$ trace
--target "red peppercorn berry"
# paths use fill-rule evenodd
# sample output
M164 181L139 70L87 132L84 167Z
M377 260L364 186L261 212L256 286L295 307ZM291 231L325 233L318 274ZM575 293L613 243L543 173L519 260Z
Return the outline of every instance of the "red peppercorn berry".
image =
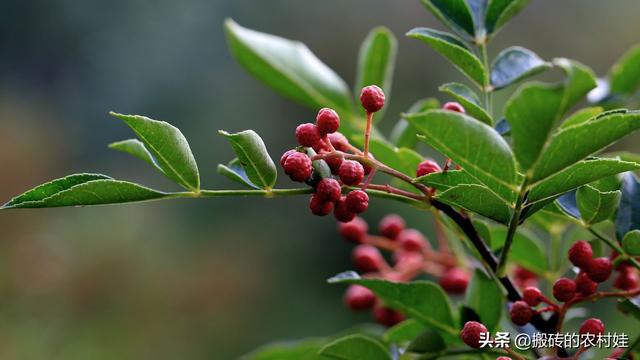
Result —
M597 335L604 334L605 327L602 321L596 318L591 318L584 321L580 327L579 332L581 335L590 334Z
M368 225L365 220L359 217L355 217L354 219L348 222L344 223L339 223L338 227L340 235L345 239L351 242L359 244L363 242L367 234L368 229Z
M361 183L364 177L364 170L361 164L355 161L351 160L344 160L340 166L338 175L341 181L346 185L355 186Z
M381 235L390 239L395 239L405 227L405 222L401 216L394 214L389 214L382 219L379 224L379 231Z
M488 333L487 328L482 324L478 322L474 321L469 321L465 323L460 335L464 343L473 348L480 348L481 344L480 345L481 334Z
M432 173L437 172L441 172L442 170L440 166L434 161L432 160L424 160L417 166L416 175L418 177L426 175Z
M345 152L349 151L350 147L349 142L345 136L341 133L339 132L334 132L336 133L332 133L328 134L328 138L331 144L336 150L340 151Z
M594 294L597 290L598 283L591 280L585 272L581 271L576 277L575 282L577 291L580 295L584 296L588 296Z
M448 270L441 276L439 281L440 285L447 293L454 294L462 294L466 291L470 278L470 276L468 272L458 267L455 267Z
M528 305L533 306L537 306L543 301L544 297L541 291L536 287L528 287L524 289L523 294L523 299Z
M346 306L350 309L355 311L362 310L366 310L372 308L375 304L376 298L373 292L367 288L363 286L359 285L350 285L347 289L344 296L344 302Z
M355 190L348 193L345 200L346 208L349 212L353 213L358 214L365 212L368 208L369 204L369 197L365 191L359 190Z
M557 300L562 302L566 302L570 300L575 296L576 292L576 284L573 280L566 278L560 278L554 283L553 288L553 295Z
M355 217L357 215L349 211L346 207L346 197L342 196L340 200L334 204L334 217L340 222L346 223L352 221Z
M321 138L320 132L318 128L315 124L309 123L303 123L296 128L295 135L298 142L301 146L312 147L316 146L320 142Z
M445 110L447 110L461 113L465 113L465 109L464 108L460 103L456 102L448 102L444 104L442 108Z
M638 288L639 279L637 274L634 270L630 268L626 268L625 270L620 272L616 278L613 285L615 288L626 291L634 290Z
M310 199L309 203L309 207L313 215L321 216L325 216L331 213L334 207L333 203L320 198L317 194L313 194Z
M528 303L524 301L517 301L512 304L510 311L510 316L513 323L519 326L523 326L527 324L531 319L533 315L533 311Z
M601 257L592 260L586 268L586 272L590 279L596 282L600 283L606 281L610 276L613 270L612 263L607 257Z
M376 247L370 245L366 245L362 244L355 247L353 251L353 260L354 264L357 268L363 272L375 272L380 270L384 263L384 259L379 251Z
M287 156L284 162L283 168L285 173L294 181L299 182L303 182L307 180L311 177L312 173L312 162L310 158L305 154L298 152L293 152Z
M383 91L378 86L374 85L370 85L365 87L361 90L360 99L362 105L365 110L369 113L374 113L380 110L384 106L385 102L385 96Z
M316 117L316 125L320 132L321 136L332 133L336 132L339 128L340 124L340 120L338 115L333 109L327 108L322 108L318 113Z
M419 231L415 229L405 229L397 236L397 240L400 244L404 250L409 251L420 252L425 249L429 247L428 243L423 234Z
M593 252L591 245L587 241L581 240L576 242L572 245L568 251L568 257L572 264L582 269L586 269L589 265L592 260Z
M389 327L393 326L399 323L405 319L404 315L397 311L387 307L383 306L376 306L373 310L373 315L375 320L380 324Z
M340 200L341 196L341 186L337 180L330 178L323 178L318 184L316 188L316 195L322 200L329 202L336 202Z

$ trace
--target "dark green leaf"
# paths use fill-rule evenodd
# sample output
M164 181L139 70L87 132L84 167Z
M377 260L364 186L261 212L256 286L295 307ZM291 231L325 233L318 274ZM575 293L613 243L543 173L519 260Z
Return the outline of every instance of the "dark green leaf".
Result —
M247 176L252 183L263 189L271 189L275 183L277 175L276 167L259 135L252 130L246 130L241 132L232 134L220 130L219 133L230 141L240 163L246 172Z
M219 164L217 168L218 173L225 176L230 179L248 187L256 189L260 189L259 187L252 183L249 179L245 170L239 162L238 158L234 158L228 165Z
M125 122L135 133L149 151L165 175L188 190L197 191L200 189L200 179L197 164L186 139L182 133L177 128L166 122L153 120L144 116L132 115L125 115L112 112L110 114Z
M357 334L353 334L335 340L324 346L319 352L320 355L335 359L344 360L359 360L363 359L378 360L392 360L391 356L388 350L378 341L368 336Z
M489 0L489 4L486 12L485 23L488 35L495 33L513 17L519 13L529 2L531 0Z
M393 75L397 50L397 40L391 31L385 27L377 27L372 30L365 39L359 51L355 92L355 96L359 97L362 88L371 85L377 85L383 90L387 99L390 98ZM374 118L379 120L383 117L379 114Z
M604 109L601 107L588 107L590 108L585 108L577 111L570 116L564 120L560 126L560 129L566 128L574 125L578 125L586 122L594 118L603 112Z
M634 318L637 320L640 320L640 307L635 299L626 299L622 300L618 303L617 308L622 312L626 314L630 314Z
M479 316L481 321L490 331L494 331L500 322L503 306L503 300L504 296L500 288L497 283L482 271L480 269L476 269L470 282L466 294L465 302L467 306L473 309Z
M505 106L506 118L510 126L515 156L523 170L529 170L534 164L544 147L556 122L559 118L563 99L563 88L539 83L530 83L522 86L511 98Z
M130 154L146 162L155 168L155 169L164 174L164 171L160 167L155 159L147 149L142 142L136 139L128 139L109 144L109 148Z
M471 12L465 0L421 0L425 7L437 17L442 22L453 30L472 38L475 34L475 27Z
M469 50L462 40L451 34L427 28L415 28L407 33L407 36L418 39L428 44L436 51L445 57L450 61L462 72L479 85L482 86L487 83L487 75L483 66L479 59Z
M565 73L565 91L562 110L563 113L567 111L581 100L593 89L597 86L596 77L592 70L586 66L576 61L563 58L558 58L553 61L555 65L561 68Z
M621 197L615 223L617 239L623 239L624 235L630 231L640 229L640 184L637 179L632 173L628 172L622 176Z
M306 339L301 341L281 342L266 345L249 354L242 357L241 360L326 360L326 358L318 354L319 351L326 342L325 339L316 338L312 339Z
M390 139L392 143L399 147L414 148L417 143L417 131L411 126L408 123L405 119L400 119L393 128ZM434 98L426 98L418 101L411 106L407 112L409 114L423 112L430 109L436 109L440 108L440 102Z
M355 272L346 272L329 279L329 283L342 283L362 285L370 289L383 301L389 306L402 312L406 315L417 320L426 326L439 330L451 340L457 341L458 331L449 300L440 287L432 282L424 281L417 281L410 283L397 283L379 279L361 279Z
M543 274L548 270L546 253L542 242L535 234L524 229L520 228L516 234L510 251L509 256L514 262L538 274ZM491 229L492 233L492 241L491 246L492 250L496 251L502 248L506 239L507 229L503 227L496 226Z
M244 68L259 79L282 94L315 110L324 107L330 107L335 109L345 118L351 111L352 105L350 92L344 81L332 70L323 63L302 43L259 32L242 27L229 18L225 23L225 32L231 53Z
M581 161L550 177L537 183L531 184L531 190L528 196L529 203L533 203L542 200L556 196L571 190L605 177L624 172L634 170L640 168L639 164L615 159L593 158Z
M484 185L463 184L451 188L441 192L436 193L435 198L445 203L455 206L463 208L469 211L474 212L504 224L508 223L511 217L511 210L510 205Z
M436 331L431 329L427 329L420 334L411 342L407 348L407 351L410 352L422 354L429 353L437 353L446 349L446 344L444 340L440 334Z
M622 242L622 245L626 253L631 256L640 256L640 230L633 230L624 235Z
M525 48L514 46L503 50L498 54L491 67L491 84L493 88L497 90L513 84L551 68L551 64L545 61L533 52Z
M609 75L611 91L615 93L626 94L633 94L640 86L640 45L636 45L623 55L621 59L611 68Z
M407 319L396 325L395 325L387 330L384 336L384 340L389 343L401 343L409 341L415 338L420 334L424 332L425 326L416 320L414 319Z
M471 175L478 179L502 197L509 200L514 189L514 185L517 181L515 159L507 142L491 127L463 114L441 110L430 110L424 113L407 115L407 120L419 131L425 136L424 141L458 164Z
M627 113L614 113L598 117L598 118L582 124L563 129L553 135L548 145L543 152L534 169L532 179L534 181L538 181L556 173L581 160L607 147L640 128L640 112L629 112Z
M586 224L590 225L598 223L606 220L614 214L619 202L621 194L620 190L604 192L594 187L589 185L581 186L577 191L576 198L582 221Z
M26 208L39 208L73 206L97 205L144 201L158 199L172 195L147 188L140 185L124 181L115 180L105 175L93 174L76 174L52 181L28 191L5 204L1 209Z
M463 105L467 113L473 117L489 125L493 126L493 120L489 114L484 110L476 93L465 85L458 83L448 83L440 86L439 90L450 95Z
M449 170L445 172L435 172L415 179L414 182L418 182L438 190L446 190L459 185L482 185L473 177L463 170Z

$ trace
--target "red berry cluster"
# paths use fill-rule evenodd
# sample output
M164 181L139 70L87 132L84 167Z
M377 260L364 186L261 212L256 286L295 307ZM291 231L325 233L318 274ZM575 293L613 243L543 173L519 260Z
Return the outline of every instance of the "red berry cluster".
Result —
M358 216L348 223L339 223L339 233L348 241L357 244L352 253L353 262L356 268L363 273L364 277L380 278L389 280L402 282L409 281L423 274L427 274L438 278L443 289L451 294L460 294L464 293L471 277L467 271L457 266L457 261L448 248L433 249L425 236L419 230L407 228L403 218L393 213L381 219L378 230L379 235L370 234L368 223ZM362 310L373 309L374 318L380 323L387 326L391 326L403 319L401 314L384 306L369 289L356 285L352 285L347 289L344 299L345 305L352 310ZM380 250L385 250L391 253L392 265L388 263Z

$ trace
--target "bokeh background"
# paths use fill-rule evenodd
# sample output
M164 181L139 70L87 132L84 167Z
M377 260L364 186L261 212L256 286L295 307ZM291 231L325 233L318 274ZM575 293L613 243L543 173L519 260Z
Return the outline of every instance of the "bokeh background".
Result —
M390 104L383 127L390 128L398 115L420 97L437 95L438 84L464 78L424 44L402 37L407 30L416 26L442 27L416 0L326 0L322 1L196 0L82 0L8 0L0 2L0 201L45 181L81 171L99 172L172 191L175 186L132 157L106 149L108 143L133 136L125 125L107 115L108 110L146 115L171 122L184 131L197 158L205 187L224 188L236 186L215 173L216 164L234 156L228 144L216 134L218 129L234 131L253 128L262 135L274 158L293 145L293 129L297 123L312 120L313 113L275 94L240 69L228 53L222 28L224 18L231 17L244 26L301 40L349 83L353 83L358 44L375 25L389 26L399 38L399 56ZM349 246L336 236L334 220L309 216L306 197L278 199L236 198L169 201L121 206L2 212L0 216L0 359L233 359L266 342L278 339L330 334L368 319L367 315L352 315L341 306L342 287L326 285L325 278L349 268ZM493 41L492 54L509 45L524 45L547 59L560 56L578 59L603 74L622 53L640 39L640 2L633 0L535 0ZM411 226L429 232L429 224L421 215L377 199L366 217L373 223L392 210L405 214ZM626 142L627 149L638 151L637 136Z

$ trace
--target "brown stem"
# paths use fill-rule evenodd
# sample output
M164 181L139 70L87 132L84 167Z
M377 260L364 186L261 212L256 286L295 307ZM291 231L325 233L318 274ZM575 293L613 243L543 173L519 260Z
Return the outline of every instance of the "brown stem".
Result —
M366 160L369 156L369 145L371 129L373 114L373 113L367 111L366 116L366 126L364 136L365 143L364 144L364 157Z

